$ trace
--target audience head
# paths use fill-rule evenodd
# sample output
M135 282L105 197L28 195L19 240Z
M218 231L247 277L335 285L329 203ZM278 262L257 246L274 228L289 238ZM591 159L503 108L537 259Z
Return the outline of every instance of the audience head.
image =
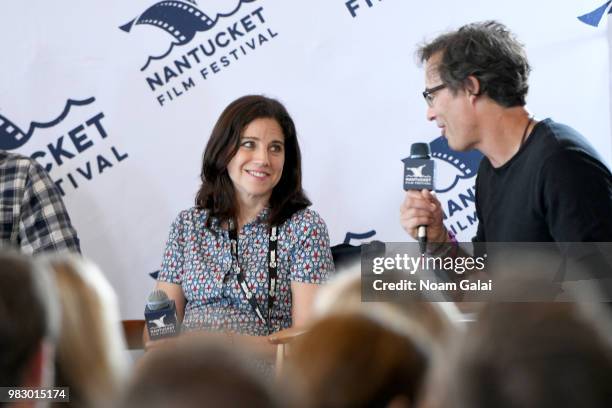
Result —
M59 330L59 308L53 283L48 273L28 258L13 252L0 252L0 387L36 387L52 385L53 362L53 352Z
M70 387L71 404L78 406L105 406L111 403L125 380L127 355L122 335L118 305L115 292L101 271L92 263L74 255L66 255L49 258L46 260L54 272L62 309L62 322L56 357L56 385Z
M279 101L260 95L248 95L233 101L222 113L214 127L204 152L201 173L201 186L196 197L196 205L200 208L208 209L211 215L223 221L237 216L236 189L228 171L228 166L239 150L244 131L256 119L271 119L276 122L282 131L284 147L284 161L280 178L272 190L269 203L271 210L269 221L273 224L278 224L290 217L293 213L310 205L302 189L301 172L301 156L294 122L283 105Z
M612 389L610 382L612 371L612 353L609 342L610 336L599 329L598 324L575 303L499 303L487 305L476 322L470 329L456 352L443 383L439 383L433 392L446 391L440 406L461 408L498 407L552 408L573 407L612 407Z
M167 347L147 353L137 370L126 395L123 406L127 408L163 408L240 407L263 408L280 406L266 386L254 374L235 350L230 350L218 344L209 342L196 336L192 338L180 339L174 347Z
M387 406L408 407L414 405L419 397L420 389L425 377L428 364L428 357L413 339L397 332L372 319L355 314L340 314L319 320L306 334L295 340L290 359L292 369L290 373L296 384L300 399L307 407L354 407Z
M418 338L430 349L445 350L447 341L452 340L456 331L463 328L460 322L460 313L452 303L429 302L418 293L396 299L392 302L362 302L362 284L360 270L360 264L354 264L348 269L340 273L320 289L315 300L314 309L315 316L322 317L339 313L356 313L372 317L383 322L397 331L403 332L412 337Z

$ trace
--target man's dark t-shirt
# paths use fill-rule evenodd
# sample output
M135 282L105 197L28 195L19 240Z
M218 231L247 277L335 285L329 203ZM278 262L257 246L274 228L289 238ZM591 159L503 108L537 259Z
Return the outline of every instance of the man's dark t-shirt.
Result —
M530 136L514 157L499 168L494 168L486 157L481 161L476 182L476 206L479 223L477 234L473 241L484 242L538 242L557 241L561 242L612 241L612 175L595 151L579 133L570 127L546 119L536 124Z

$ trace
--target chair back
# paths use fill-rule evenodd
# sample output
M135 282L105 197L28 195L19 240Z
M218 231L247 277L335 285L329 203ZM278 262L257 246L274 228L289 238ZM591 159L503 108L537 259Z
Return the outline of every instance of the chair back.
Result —
M144 349L143 336L145 325L145 320L122 320L123 331L126 343L128 350L137 350Z

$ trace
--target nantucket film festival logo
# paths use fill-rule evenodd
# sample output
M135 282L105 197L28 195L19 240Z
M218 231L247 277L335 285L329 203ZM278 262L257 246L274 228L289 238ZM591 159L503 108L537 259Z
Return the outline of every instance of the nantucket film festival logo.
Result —
M464 152L456 152L449 148L446 138L441 136L430 142L431 155L436 161L437 168L435 184L438 197L443 207L445 216L444 221L446 226L457 236L460 241L469 241L475 235L478 222L475 207L475 179L482 154L475 150Z
M33 158L45 168L63 195L75 190L109 172L117 165L128 157L108 131L105 114L96 106L94 96L83 100L68 100L58 116L48 121L32 121L26 129L0 114L0 149L19 153Z
M278 36L277 32L271 27L261 0L231 0L209 1L197 3L193 0L155 2L135 18L118 28L131 35L136 32L140 35L150 34L152 30L163 31L168 41L158 55L149 55L140 70L145 85L160 106L164 107L201 85L214 79L233 66L240 63L251 54L256 52Z

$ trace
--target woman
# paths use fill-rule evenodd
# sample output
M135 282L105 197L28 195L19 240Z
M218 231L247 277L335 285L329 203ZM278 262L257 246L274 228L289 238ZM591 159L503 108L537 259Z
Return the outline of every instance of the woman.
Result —
M233 102L223 111L213 130L204 153L201 174L202 185L196 196L196 206L180 213L172 225L157 284L176 303L178 316L184 331L203 330L224 332L229 335L242 334L263 346L268 344L261 337L285 328L303 325L308 318L315 291L333 269L333 265L326 226L318 214L306 208L311 204L303 192L301 184L301 161L294 123L286 110L278 101L261 96L245 96Z

